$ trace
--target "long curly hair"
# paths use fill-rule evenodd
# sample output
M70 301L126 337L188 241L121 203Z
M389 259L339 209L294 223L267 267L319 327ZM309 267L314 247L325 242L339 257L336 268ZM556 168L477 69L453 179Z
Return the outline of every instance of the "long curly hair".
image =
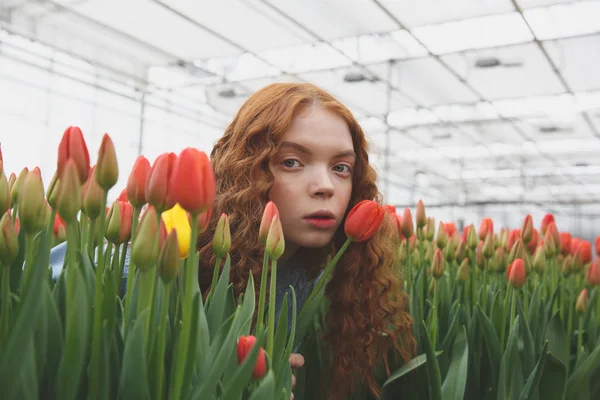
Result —
M222 212L228 214L231 230L231 277L236 295L244 291L251 273L258 291L262 266L263 248L258 239L258 230L274 179L269 167L269 161L276 153L279 140L289 128L294 117L301 108L315 103L341 116L348 124L357 158L352 180L352 193L347 212L357 203L366 199L381 202L382 198L376 185L376 174L369 163L367 143L364 132L349 110L329 94L314 85L305 83L275 83L267 86L252 95L241 108L211 152L211 160L217 183L217 193L209 229L199 238L198 247L200 251L199 284L204 294L210 287L215 260L211 250L211 235ZM408 310L408 297L402 289L401 278L394 268L397 242L392 239L397 228L387 216L380 230L368 242L352 244L339 262L325 292L329 302L324 339L330 347L331 365L328 398L343 399L355 386L356 381L368 385L373 394L380 395L373 372L378 362L382 359L389 375L387 355L392 348L406 363L414 353L415 344L412 334L412 319ZM342 224L329 246L321 249L300 249L298 254L310 278L315 278L342 245L346 238Z

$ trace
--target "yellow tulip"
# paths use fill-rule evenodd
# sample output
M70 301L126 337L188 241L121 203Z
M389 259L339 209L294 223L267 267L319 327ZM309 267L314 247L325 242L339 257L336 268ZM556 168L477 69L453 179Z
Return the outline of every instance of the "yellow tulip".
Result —
M178 241L180 258L185 259L189 253L190 244L191 228L186 211L177 203L174 207L162 213L162 217L168 234L174 229L176 229Z

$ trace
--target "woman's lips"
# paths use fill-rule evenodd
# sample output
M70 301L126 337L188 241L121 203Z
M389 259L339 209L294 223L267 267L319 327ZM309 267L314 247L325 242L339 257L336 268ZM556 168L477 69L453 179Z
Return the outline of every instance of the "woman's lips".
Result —
M309 224L317 228L321 228L321 229L333 227L331 226L335 225L336 220L333 218L306 217L308 218L304 218L304 222L305 221Z

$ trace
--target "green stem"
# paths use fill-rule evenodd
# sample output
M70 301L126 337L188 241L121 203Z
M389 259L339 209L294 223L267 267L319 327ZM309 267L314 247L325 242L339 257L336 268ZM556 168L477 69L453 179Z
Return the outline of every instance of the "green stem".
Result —
M506 335L506 322L508 314L508 311L512 294L511 288L507 286L506 290L504 302L503 307L502 323L501 334L501 349L504 350L505 339Z
M596 289L596 323L599 324L600 324L600 286L596 286L595 291Z
M135 265L132 259L130 257L130 264L128 270L127 285L125 299L125 319L124 317L125 325L124 331L126 335L128 331L128 323L130 315L131 301L131 294L132 292L136 269ZM134 213L132 223L132 243L135 239L135 235L137 228L139 216L141 209L138 207L134 207Z
M88 219L85 213L82 210L80 220L80 238L81 248L84 249L86 248L86 242L88 239L87 233L89 228L89 224Z
M486 310L487 296L488 277L487 273L489 266L489 259L486 259L485 264L485 266L483 274L483 278L482 299L482 307L485 313Z
M412 280L413 282L412 271L412 256L410 253L409 242L409 238L407 238L406 241L406 250L407 258L406 256L407 264L406 270L407 278L407 293L411 294Z
M103 287L102 283L104 268L104 239L105 219L104 214L106 199L106 192L101 202L101 214L98 218L97 243L97 262L95 274L94 306L93 319L92 343L91 368L90 376L91 380L89 393L100 393L99 380L100 374L101 352L102 316L102 301Z
M217 257L215 265L213 272L212 282L210 287L210 291L207 297L207 304L212 298L212 296L217 285L220 273L220 271L221 257Z
M276 289L277 261L274 258L271 262L271 271L270 284L269 297L268 320L268 326L267 349L267 353L272 360L273 358L274 336L275 313Z
M32 271L34 261L33 252L33 238L31 234L27 233L25 235L25 255L26 253L24 271L23 275L23 279L21 283L21 292L24 294L28 287L29 278L31 274L31 269Z
M268 264L269 258L266 250L264 253L262 270L261 271L261 276L260 289L258 310L257 319L257 328L256 332L262 331L264 324L264 313L266 297L266 288L267 280Z
M317 293L324 287L331 277L334 268L337 263L352 242L348 237L340 249L334 257L328 264L325 268L323 273L321 277L311 292L306 302L316 296Z
M147 309L151 310L153 299L155 276L155 268L151 268L148 270L140 271L139 277L140 281L140 292L137 305L137 318L140 318L141 314ZM151 317L150 310L145 317L143 323L143 333L145 348L149 350L150 344L148 340L149 336L149 329Z
M92 219L89 226L88 235L88 240L86 244L87 247L84 247L92 260L93 260L94 256L95 247L96 243L95 244L96 232L96 222L97 218L93 218L95 219Z
M579 362L583 348L583 335L584 317L582 313L579 317L578 322L578 332L577 347L577 351L576 366L578 362Z
M436 280L435 284L434 295L433 310L433 314L431 332L432 346L434 350L436 349L437 335L438 310L438 292L439 288L437 284L438 283Z
M198 288L196 275L197 267L195 260L195 247L192 245L189 256L186 258L184 268L184 289L182 307L182 329L180 335L180 341L176 359L175 370L175 380L173 383L173 390L171 398L176 399L180 399L182 390L183 381L186 373L185 369L186 361L186 357L190 351L188 348L192 328L191 324L193 308L194 287ZM196 243L197 229L197 223L191 223L191 244ZM197 215L192 215L192 221L197 221Z
M123 276L124 268L128 247L128 242L124 242L122 245L120 258L119 265L119 270L117 280L116 278L117 283L116 287L117 293L121 294L120 293Z
M5 343L7 339L9 328L11 302L10 279L10 265L4 265L0 263L0 268L2 268L2 287L1 298L2 304L1 308L2 312L1 317L1 326L0 343Z
M516 316L516 305L518 293L517 289L512 288L514 289L511 289L511 309L510 314L509 331L509 335L512 330Z
M166 333L168 326L168 312L171 289L171 283L164 285L163 298L161 304L158 339L157 360L157 371L155 379L156 387L156 396L159 400L163 398L164 374L164 356L166 345Z
M572 296L569 296L568 308L568 312L567 335L567 342L566 340L567 348L567 354L571 355L571 344L573 328L573 320L575 312L574 304L572 300ZM571 365L567 365L567 376L569 376L570 366Z
M471 252L471 256L469 260L471 264L471 273L468 275L471 280L471 315L474 315L475 307L477 303L476 297L477 279L477 273L478 269L475 260L475 252L473 249Z

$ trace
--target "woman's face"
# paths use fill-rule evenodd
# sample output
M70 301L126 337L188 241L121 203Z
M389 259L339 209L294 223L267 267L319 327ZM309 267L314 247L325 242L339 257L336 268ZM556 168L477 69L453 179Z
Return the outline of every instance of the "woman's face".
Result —
M270 163L270 168L274 176L274 183L269 196L278 208L284 233L286 250L282 258L286 259L300 247L309 248L323 247L330 243L347 210L352 190L352 178L356 157L349 128L344 119L335 113L315 104L303 108L294 119L289 130L282 136L279 150Z

